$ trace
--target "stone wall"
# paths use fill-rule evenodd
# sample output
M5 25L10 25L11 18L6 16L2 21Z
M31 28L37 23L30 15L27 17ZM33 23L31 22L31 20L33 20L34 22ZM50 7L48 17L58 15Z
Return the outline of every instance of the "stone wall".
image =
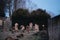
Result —
M49 40L59 40L59 38L60 32L59 34L60 26L60 16L57 16L48 20L48 30L49 36Z

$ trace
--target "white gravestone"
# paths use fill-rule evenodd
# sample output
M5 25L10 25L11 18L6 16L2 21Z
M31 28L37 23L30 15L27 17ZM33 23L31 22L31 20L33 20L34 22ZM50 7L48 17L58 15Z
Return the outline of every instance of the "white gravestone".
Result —
M24 25L21 25L21 30L23 31L25 29Z
M33 28L33 24L31 23L29 23L30 30L34 29Z
M35 24L34 29L35 32L39 32L39 25Z
M0 26L2 26L2 22L4 21L0 20Z
M26 26L26 30L29 34L30 30L30 29L28 25Z
M18 31L18 23L15 23L15 30Z
M2 31L2 22L4 21L0 20L0 31Z

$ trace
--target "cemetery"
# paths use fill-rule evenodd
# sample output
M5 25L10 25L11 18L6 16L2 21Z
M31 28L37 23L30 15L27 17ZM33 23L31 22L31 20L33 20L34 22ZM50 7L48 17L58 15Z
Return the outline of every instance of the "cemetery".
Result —
M52 18L50 14L51 12L50 13L45 9L41 9L39 8L35 10L32 10L34 7L36 7L36 5L34 6L33 4L33 8L32 7L30 8L29 6L27 10L25 5L26 1L25 0L21 1L23 0L19 1L20 0L16 1L18 0L10 0L4 1L6 0L0 0L0 40L60 40L60 30L59 32L60 28L60 15L53 17ZM29 1L27 1L29 4L27 4L31 6L30 3L32 4L34 3L32 3ZM9 15L9 17L5 17L8 16ZM19 5L20 5L20 6L19 7ZM54 5L54 7L55 7L55 6ZM55 11L54 10L54 12L55 12ZM6 16L6 14L7 14L7 15ZM52 14L52 16L53 16L53 15Z

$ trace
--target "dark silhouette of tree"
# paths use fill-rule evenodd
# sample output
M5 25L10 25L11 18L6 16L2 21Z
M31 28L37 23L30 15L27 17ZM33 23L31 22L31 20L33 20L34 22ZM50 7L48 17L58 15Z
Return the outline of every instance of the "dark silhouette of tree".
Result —
M40 27L39 27L41 31L43 29L42 25L44 24L45 26L45 30L47 30L47 25L48 27L47 23L48 25L48 20L50 17L50 16L45 10L39 9L35 10L30 13L29 12L28 10L24 9L19 9L15 11L14 11L12 15L12 23L13 21L12 25L13 24L17 22L19 23L19 25L23 24L24 25L28 25L30 21L31 22L34 24L36 23L39 24Z
M5 4L4 0L0 0L0 17L5 17L4 9L5 5Z
M9 17L11 17L11 6L12 8L11 4L12 0L8 0L8 5L9 13Z
M13 10L11 9L12 8L12 0L5 0L5 11L7 11L9 13L9 17L11 17L11 10ZM9 9L7 10L7 9ZM9 10L9 11L8 11Z
M36 9L38 10L32 11L31 16L32 14L32 19L33 23L35 23L39 24L40 28L41 31L43 29L42 25L44 24L47 29L48 20L50 17L50 16L46 11L41 9Z
M31 15L32 15L32 19L34 24L35 24L35 23L39 25L39 30L45 30L47 33L46 33L44 38L46 38L45 40L48 40L50 38L48 37L48 20L50 18L50 15L46 12L46 10L38 9L32 12ZM41 37L43 37L40 35ZM44 28L43 25L44 25ZM41 34L42 34L42 33ZM43 34L44 35L44 34Z
M17 5L17 1L19 0L14 0L14 8L16 12Z
M28 10L26 9L20 9L16 10L14 13L13 11L12 18L12 24L14 25L16 22L20 24L18 25L23 25L21 24L26 25L27 25L28 21L27 21L29 14Z

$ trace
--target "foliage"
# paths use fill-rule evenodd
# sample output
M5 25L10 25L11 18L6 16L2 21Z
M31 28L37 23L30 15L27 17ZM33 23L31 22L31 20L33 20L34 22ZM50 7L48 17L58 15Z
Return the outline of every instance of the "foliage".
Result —
M30 21L31 22L34 24L37 23L40 27L41 30L42 28L43 23L45 25L46 25L47 28L48 18L50 18L50 16L45 10L39 9L35 10L30 13L29 12L27 9L19 9L15 11L14 11L12 15L12 20L13 24L17 22L19 23L19 25L23 24L24 25L28 25Z
M18 9L17 11L13 12L12 17L13 26L15 22L16 24L16 22L20 24L18 25L23 25L21 24L25 25L29 22L26 22L28 18L29 13L27 9ZM14 21L14 22L13 23L13 21Z
M4 10L5 2L2 0L0 0L0 16L3 17L5 16Z
M12 15L15 16L27 16L29 13L27 9L19 9L15 11L14 11Z

